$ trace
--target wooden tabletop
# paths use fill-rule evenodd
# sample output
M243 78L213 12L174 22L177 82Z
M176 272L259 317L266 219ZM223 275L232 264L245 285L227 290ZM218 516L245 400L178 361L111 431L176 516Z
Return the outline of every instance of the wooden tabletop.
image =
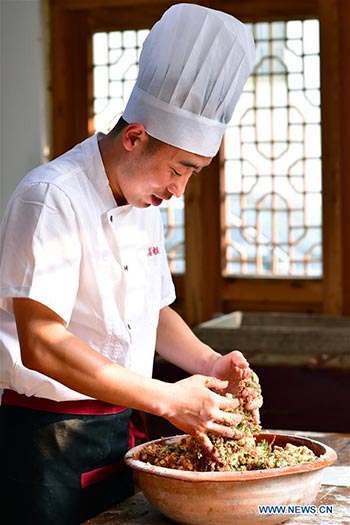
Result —
M287 521L287 525L350 525L350 485L345 486L342 477L344 473L344 467L350 468L350 434L311 432L281 431L276 429L274 432L304 436L321 442L333 448L337 453L338 457L333 466L327 469L324 484L322 484L315 503L316 507L327 506L332 509L332 513L316 514L292 514ZM141 491L130 498L95 517L87 521L82 525L166 525L175 523L164 516L149 503Z

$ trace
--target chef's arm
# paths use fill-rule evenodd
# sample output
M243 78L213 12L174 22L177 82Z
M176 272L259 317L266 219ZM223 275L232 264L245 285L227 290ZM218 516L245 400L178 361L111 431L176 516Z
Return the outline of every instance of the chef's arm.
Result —
M224 355L219 354L207 345L200 341L190 328L176 312L168 306L161 310L160 315L157 336L157 351L162 357L191 374L202 374L228 381L227 391L235 394L240 380L250 375L249 364L241 352L237 351L232 351ZM248 390L245 402L245 408L252 412L254 418L258 423L259 419L259 409L262 404L262 398L260 394L256 389L253 388Z
M157 336L157 352L165 359L186 371L192 374L197 373L207 375L213 374L213 370L216 370L219 362L223 360L223 356L204 343L200 341L183 319L170 307L164 307L160 312ZM243 368L249 367L248 363L240 352L232 352L229 354L234 361L236 366Z
M209 375L215 361L221 356L210 347L199 340L198 338L178 313L170 307L167 306L161 309L159 318L156 349L158 354L168 361L191 374L199 373L205 375Z
M224 398L212 391L227 386L226 382L218 380L208 380L206 376L196 375L176 383L171 384L140 375L113 362L87 345L68 331L62 319L50 309L38 302L24 298L13 299L13 306L21 350L22 362L27 368L35 370L87 396L110 403L140 410L164 417L180 429L191 434L201 434L204 446L210 447L210 442L205 434L209 431L230 437L234 437L234 431L223 424L228 420L227 408L236 408L236 400ZM232 423L237 425L237 421L232 416Z

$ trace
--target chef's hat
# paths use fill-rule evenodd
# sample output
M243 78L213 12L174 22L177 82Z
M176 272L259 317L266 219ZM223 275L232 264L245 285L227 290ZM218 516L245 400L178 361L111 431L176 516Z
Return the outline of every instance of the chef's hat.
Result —
M143 124L148 134L161 141L187 151L204 156L211 157L217 153L226 127L230 120L235 106L254 64L255 51L253 38L249 29L234 17L225 13L193 4L175 4L164 13L162 17L153 27L144 42L140 57L138 77L126 107L123 117L126 122L139 122Z

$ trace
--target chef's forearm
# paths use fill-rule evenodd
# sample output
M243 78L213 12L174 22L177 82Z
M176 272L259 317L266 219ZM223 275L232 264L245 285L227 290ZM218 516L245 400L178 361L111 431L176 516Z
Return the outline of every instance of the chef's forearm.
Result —
M209 374L214 362L220 355L207 345L201 342L185 322L174 310L169 307L161 309L157 334L157 352L165 359L186 371L192 374L198 373L205 375Z
M111 403L152 413L158 415L162 415L168 410L164 405L167 401L166 397L167 384L133 372L113 362L90 347L66 330L63 322L56 314L41 304L29 299L18 299L13 301L21 349L23 364L28 368L35 370L87 396Z

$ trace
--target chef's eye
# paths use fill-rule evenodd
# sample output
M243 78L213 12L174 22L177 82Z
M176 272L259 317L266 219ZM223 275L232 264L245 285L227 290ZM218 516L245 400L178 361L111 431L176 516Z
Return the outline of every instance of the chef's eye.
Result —
M174 168L172 169L175 175L180 176L184 176L183 174L179 172ZM191 176L194 175L198 174L197 173L196 171L192 171Z

